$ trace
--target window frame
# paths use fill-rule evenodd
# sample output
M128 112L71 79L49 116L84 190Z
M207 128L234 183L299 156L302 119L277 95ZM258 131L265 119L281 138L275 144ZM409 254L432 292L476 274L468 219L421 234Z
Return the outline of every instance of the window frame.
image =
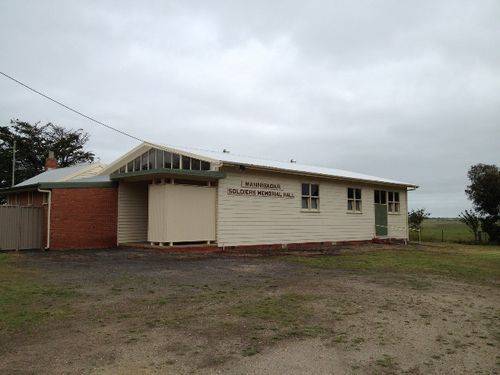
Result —
M300 203L301 211L306 212L320 212L320 184L317 182L302 182L301 185L301 198ZM312 195L312 185L317 186L317 195ZM303 187L304 189L304 185L308 185L308 194L304 194ZM312 203L313 199L316 200L316 208L312 208ZM303 207L303 200L307 198L307 207Z
M388 213L390 214L397 215L401 214L401 196L399 191L388 191L387 195L388 195L387 201L388 209ZM391 196L392 194L392 200L391 198L390 200ZM391 208L394 207L394 209ZM397 201L396 199L397 196Z
M129 161L126 165L126 173L128 173L133 172L134 168L134 160Z
M168 151L164 150L166 151L163 151L163 168L166 169L172 169L172 152Z
M347 203L347 213L363 214L363 197L362 188L360 187L347 187L346 191ZM353 197L349 199L349 190L352 189L353 193ZM356 191L359 190L359 194L360 198L356 198ZM359 210L355 207L358 205L355 203L359 202L360 209ZM349 209L349 202L352 202L352 209Z
M134 172L141 171L142 161L142 155L141 155L134 158L133 163L133 170Z
M163 169L176 169L183 170L206 171L210 171L212 166L210 162L182 154L155 148L151 148L137 156L120 167L112 173L125 173Z

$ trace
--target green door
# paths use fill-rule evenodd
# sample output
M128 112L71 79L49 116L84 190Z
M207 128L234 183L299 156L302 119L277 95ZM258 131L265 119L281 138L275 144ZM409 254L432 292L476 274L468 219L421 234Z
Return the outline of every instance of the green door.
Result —
M388 226L387 208L386 191L375 190L375 197L374 201L375 211L375 226L376 236L387 236L388 232L387 224Z

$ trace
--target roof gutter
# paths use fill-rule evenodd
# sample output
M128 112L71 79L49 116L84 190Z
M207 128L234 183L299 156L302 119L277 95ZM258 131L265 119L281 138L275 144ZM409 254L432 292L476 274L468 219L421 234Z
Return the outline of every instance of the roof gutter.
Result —
M38 188L38 192L42 193L46 193L48 194L47 205L48 205L47 210L47 232L46 245L45 249L48 250L50 247L50 239L51 219L51 195L52 191L50 190L46 190Z
M40 185L41 184L35 184L29 185L17 186L5 188L0 189L0 194L6 194L16 192L20 192L37 190Z
M34 184L28 185L17 186L6 188L0 189L0 194L4 194L20 192L31 191L35 191L39 189L48 190L46 189L63 188L67 189L76 188L100 188L117 187L116 182L112 181L102 181L82 182L75 180L76 181L58 182L42 182Z

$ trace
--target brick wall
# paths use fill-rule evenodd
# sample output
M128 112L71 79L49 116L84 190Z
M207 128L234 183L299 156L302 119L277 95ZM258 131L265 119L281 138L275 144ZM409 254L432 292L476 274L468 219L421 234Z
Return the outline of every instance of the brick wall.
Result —
M107 248L116 247L117 213L117 188L79 188L77 189L52 189L51 223L51 239L50 248L55 249L74 249Z

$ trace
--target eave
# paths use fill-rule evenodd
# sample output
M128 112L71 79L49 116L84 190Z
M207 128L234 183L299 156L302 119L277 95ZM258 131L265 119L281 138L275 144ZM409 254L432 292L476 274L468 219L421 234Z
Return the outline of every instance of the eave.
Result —
M223 172L215 171L205 171L187 170L177 169L160 168L143 171L139 171L124 173L114 173L109 176L112 181L125 180L143 180L156 177L179 178L185 178L199 180L216 180L224 178L227 175Z
M23 192L35 191L39 189L45 190L56 189L60 189L89 188L109 188L117 186L116 182L112 181L95 181L93 182L45 182L23 186L15 186L13 187L0 189L0 194L18 193Z

